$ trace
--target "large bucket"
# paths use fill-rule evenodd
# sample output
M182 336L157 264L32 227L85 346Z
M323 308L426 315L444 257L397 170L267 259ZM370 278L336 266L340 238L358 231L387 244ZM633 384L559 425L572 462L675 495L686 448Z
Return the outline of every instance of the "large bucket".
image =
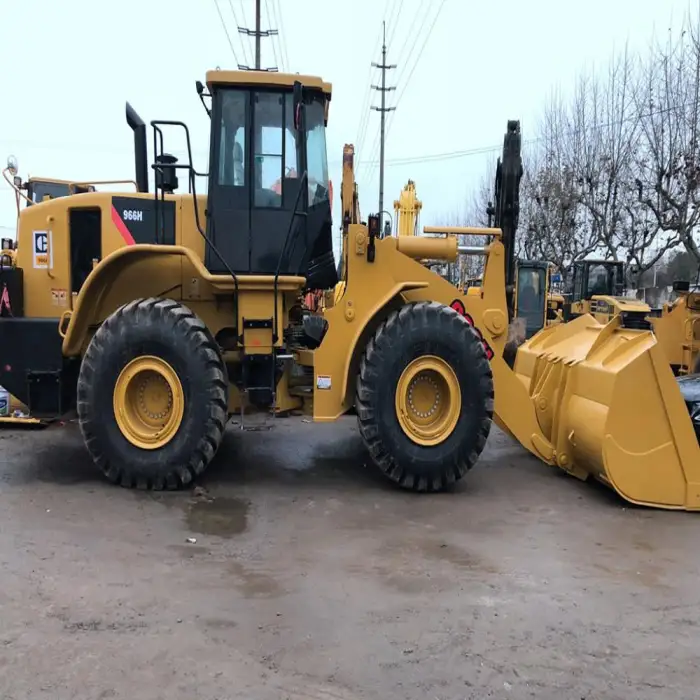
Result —
M662 508L700 510L700 450L693 426L680 389L662 349L651 331L624 328L619 315L603 326L588 314L567 323L544 329L518 349L514 371L529 390L542 431L554 446L556 465L582 480L591 476L606 484L629 502Z

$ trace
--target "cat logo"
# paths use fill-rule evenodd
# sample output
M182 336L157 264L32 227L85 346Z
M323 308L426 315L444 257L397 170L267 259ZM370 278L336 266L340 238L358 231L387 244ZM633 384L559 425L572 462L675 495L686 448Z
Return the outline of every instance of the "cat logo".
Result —
M51 231L33 231L33 267L36 269L42 269L53 268L53 251Z

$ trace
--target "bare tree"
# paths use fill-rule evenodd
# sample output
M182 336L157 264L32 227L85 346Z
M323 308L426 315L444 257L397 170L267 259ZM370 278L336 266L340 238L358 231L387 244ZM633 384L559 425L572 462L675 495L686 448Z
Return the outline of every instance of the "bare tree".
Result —
M658 229L662 234L662 247L669 248L681 243L696 261L700 261L700 250L695 234L700 218L700 152L698 142L698 132L700 125L700 21L688 19L684 22L679 35L674 38L670 33L665 46L655 42L645 66L637 103L638 118L643 138L644 150L636 164L638 172L636 180L639 201L650 211Z
M556 266L566 281L573 261L592 252L598 246L598 239L587 224L586 212L581 203L580 192L575 171L571 166L573 149L569 140L571 135L570 120L564 103L558 94L554 94L545 111L536 145L525 154L525 172L521 186L521 222L518 248L520 257L550 261Z
M483 207L483 214L479 216L479 196L486 193L483 184L487 178L482 178L482 186L473 196L472 201L468 201L462 208L458 208L439 217L437 222L437 226L487 226L486 203ZM451 280L457 284L464 284L467 280L480 277L483 272L484 258L480 256L470 255L460 255L456 265L449 270ZM476 236L459 236L460 245L478 246L486 244L486 237Z

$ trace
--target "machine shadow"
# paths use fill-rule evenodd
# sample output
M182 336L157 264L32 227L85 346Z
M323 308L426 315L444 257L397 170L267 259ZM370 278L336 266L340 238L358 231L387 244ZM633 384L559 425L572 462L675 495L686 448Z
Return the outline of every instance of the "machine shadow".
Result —
M219 485L244 487L272 483L291 488L376 489L391 492L398 488L385 477L373 463L359 435L355 433L335 436L338 431L330 431L334 436L331 441L310 439L287 433L276 435L274 431L243 431L234 427L228 430L216 456L205 473L196 481L207 488Z

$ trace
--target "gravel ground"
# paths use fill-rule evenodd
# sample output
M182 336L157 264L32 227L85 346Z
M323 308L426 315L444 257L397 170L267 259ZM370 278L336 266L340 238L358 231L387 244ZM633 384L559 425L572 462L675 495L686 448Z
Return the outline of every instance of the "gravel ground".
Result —
M277 419L270 430L242 432L233 425L217 458L198 490L157 496L106 485L90 463L75 425L41 431L1 430L0 437L0 696L4 700L125 699L131 700L326 699L438 700L463 698L646 699L696 698L700 675L698 515L630 508L601 486L580 483L540 464L495 428L482 460L452 493L429 496L399 492L370 469L352 417L331 425L314 425L299 418Z

